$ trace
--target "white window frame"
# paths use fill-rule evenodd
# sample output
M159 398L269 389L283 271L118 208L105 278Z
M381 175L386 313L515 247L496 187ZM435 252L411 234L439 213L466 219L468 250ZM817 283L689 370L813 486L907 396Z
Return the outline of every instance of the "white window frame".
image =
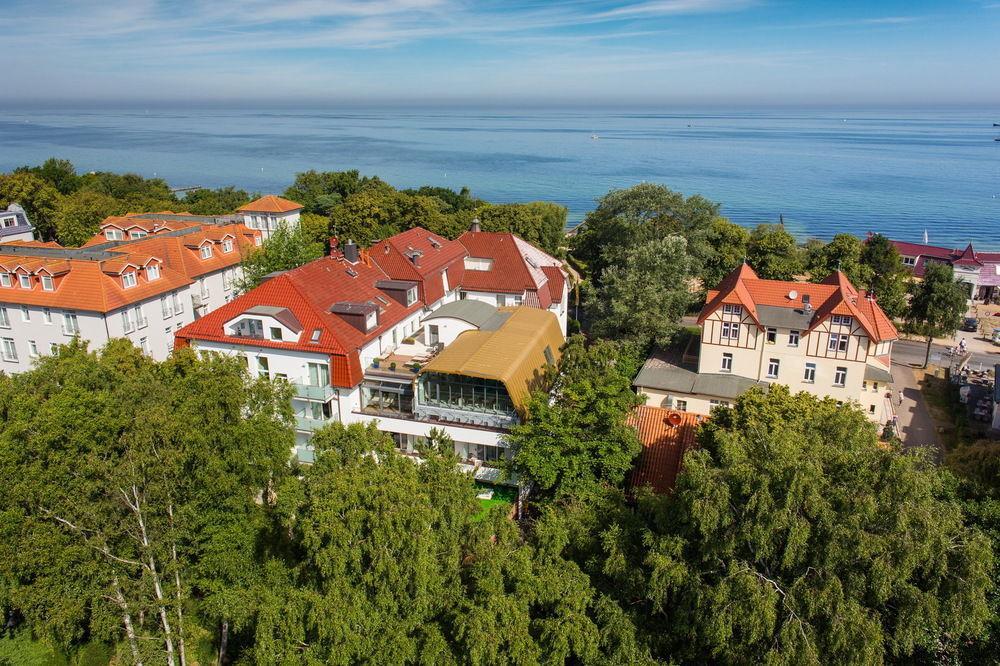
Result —
M133 312L131 309L126 309L121 312L123 331L126 333L130 333L135 330L135 324Z
M815 383L816 371L817 367L815 363L806 363L803 378L803 382L810 383Z
M124 240L124 234L122 230L109 228L105 230L105 238L110 241L117 241Z
M28 340L29 348L29 358L38 358L40 355L38 349L37 344L35 340Z
M141 305L138 305L133 308L135 316L135 320L137 329L145 328L148 324L148 320Z
M767 373L766 377L772 379L777 379L779 375L780 371L780 359L774 358L769 358L768 364Z
M52 325L53 321L52 320L52 314L50 308L43 308L43 320L46 325Z
M765 331L765 339L767 344L776 344L777 338L777 327L767 327Z
M0 286L7 288L11 287L12 283L10 273L6 272L0 272Z
M224 239L222 245L222 249L224 253L230 253L234 250L233 239Z
M723 313L726 314L742 315L742 306L735 304L723 304Z
M846 334L831 333L829 342L828 343L828 351L847 352L849 347L849 342L850 336Z
M27 305L23 305L20 307L21 311L21 318L22 322L30 322L31 320L29 307Z
M138 282L137 275L135 271L130 271L122 274L122 278L123 288L128 289L137 286Z
M80 329L77 315L74 313L63 313L62 316L63 320L62 329L64 335L71 336L79 335Z
M5 329L10 329L11 327L8 309L5 307L0 306L0 328Z
M798 347L800 343L800 330L790 330L789 333L788 347Z
M160 268L158 264L150 264L146 266L146 277L147 281L154 281L160 278Z
M213 250L211 244L207 243L199 247L199 252L202 259L210 259L213 255Z
M13 338L3 337L5 338L0 339L0 355L4 361L11 362L18 362L18 357L16 348L16 344Z
M41 281L42 287L44 291L54 291L54 277L47 275L41 275Z
M19 278L19 286L24 289L31 290L32 288L31 280L31 276L26 274L18 274Z
M846 367L838 366L835 373L834 378L834 386L841 387L846 386L847 373L848 369Z
M721 366L721 372L732 373L733 357L733 353L723 353L722 357Z

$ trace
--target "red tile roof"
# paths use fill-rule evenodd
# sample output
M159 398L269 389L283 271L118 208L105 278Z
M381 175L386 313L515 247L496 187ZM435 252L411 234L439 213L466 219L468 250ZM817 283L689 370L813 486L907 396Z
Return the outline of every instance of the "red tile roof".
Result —
M338 252L335 256L322 258L267 280L263 284L183 328L176 335L179 344L184 345L193 340L215 341L244 346L295 350L329 355L331 359L331 381L333 385L348 388L358 385L362 378L359 349L424 306L420 299L408 308L389 297L374 285L389 277L379 266L361 261L355 264L348 264ZM254 307L260 305L287 308L302 325L301 341L275 341L229 336L224 329L225 323ZM368 333L363 333L330 310L333 303L371 303L379 307L378 326ZM312 343L312 332L317 329L321 331L318 343Z
M220 227L205 227L183 236L152 234L141 239L119 242L99 250L112 258L81 257L55 243L17 244L23 247L65 250L65 256L33 256L26 253L4 254L0 248L0 270L32 273L32 289L21 289L16 277L9 288L0 287L0 302L61 308L106 313L191 284L196 278L239 264L242 254L254 246L254 237L258 234L239 223ZM160 264L160 278L148 282L143 271L138 271L136 287L124 288L120 275L128 266L143 267L153 259ZM184 246L194 240L201 242L207 239L213 242L213 257L202 260L197 251ZM54 291L44 291L40 285L42 272L55 276ZM222 252L221 240L228 235L234 239L234 250L229 253Z
M560 303L565 285L565 277L559 260L547 254L511 233L496 232L468 231L457 240L467 248L470 257L490 259L492 264L489 270L466 270L462 283L464 289L472 291L494 292L526 295L526 304L547 309L553 302Z
M463 260L467 252L461 243L449 240L420 227L416 227L381 241L371 247L369 257L392 279L419 282L420 298L430 305L444 297L443 272L447 271L449 288L454 289L460 284L452 278L462 279L461 274L464 269Z
M628 424L637 430L643 449L635 465L629 480L630 488L650 486L654 492L663 494L672 490L681 467L684 453L695 447L697 427L706 417L694 414L643 405L636 408L627 420Z
M856 318L871 339L878 342L898 339L898 333L892 322L879 306L874 298L870 299L865 291L856 289L842 272L836 271L819 284L788 281L762 280L745 263L726 276L718 289L708 291L706 302L698 318L699 325L723 304L741 304L759 325L757 305L801 309L803 305L802 296L808 296L815 313L810 331L830 315L848 315ZM796 293L796 299L788 298L792 291Z
M244 205L236 210L244 212L271 213L282 213L291 212L303 209L302 205L290 200L274 195L265 195L265 196Z

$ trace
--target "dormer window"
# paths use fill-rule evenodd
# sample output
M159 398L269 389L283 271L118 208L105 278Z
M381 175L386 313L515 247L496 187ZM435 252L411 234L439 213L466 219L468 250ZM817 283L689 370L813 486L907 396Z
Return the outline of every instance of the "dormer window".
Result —
M122 275L122 279L124 288L130 288L135 287L137 283L137 279L136 274L133 270Z
M54 291L54 280L52 276L44 275L41 277L41 281L42 287L44 291Z
M416 302L417 298L417 288L414 286L407 290L406 295L406 305L409 306Z
M160 275L160 270L158 264L150 264L146 266L146 277L148 281L153 281L159 279Z
M9 228L17 226L17 218L12 216L10 217L4 217L2 220L2 226L5 228Z
M222 244L223 252L226 253L231 253L233 250L233 239L225 239Z
M122 231L118 229L109 229L111 228L105 230L105 238L110 241L118 241L124 239L124 235Z
M270 336L272 340L280 341L283 340L283 333L281 327L270 327Z
M30 290L32 288L30 275L20 274L19 277L19 283L21 288Z
M493 264L493 260L489 258L471 257L465 257L464 264L466 270L483 271L488 271L492 269Z
M143 230L131 230L128 236L132 239L139 239L147 236L147 232Z
M376 327L378 319L377 316L377 311L373 310L365 315L365 324L366 330L370 330Z
M5 287L11 287L12 285L11 277L10 273L4 272L0 274L0 286Z
M200 255L202 259L210 259L213 255L212 245L206 243L200 247Z

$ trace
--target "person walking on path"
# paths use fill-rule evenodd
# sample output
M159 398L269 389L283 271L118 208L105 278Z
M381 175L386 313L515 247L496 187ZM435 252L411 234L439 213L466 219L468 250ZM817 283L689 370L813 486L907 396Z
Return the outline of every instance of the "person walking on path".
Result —
M904 394L902 390L900 390L899 389L897 398L898 402L897 401L897 406L901 406L903 402L904 398Z

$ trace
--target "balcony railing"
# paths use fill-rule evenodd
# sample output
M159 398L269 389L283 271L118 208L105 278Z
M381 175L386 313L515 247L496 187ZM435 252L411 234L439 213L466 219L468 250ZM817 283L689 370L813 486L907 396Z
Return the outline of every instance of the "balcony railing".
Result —
M295 392L295 396L299 398L326 402L336 395L336 389L330 385L316 386L294 382L292 385Z
M334 419L317 419L307 416L297 416L295 417L296 423L296 429L300 431L311 432L315 431L329 424Z

